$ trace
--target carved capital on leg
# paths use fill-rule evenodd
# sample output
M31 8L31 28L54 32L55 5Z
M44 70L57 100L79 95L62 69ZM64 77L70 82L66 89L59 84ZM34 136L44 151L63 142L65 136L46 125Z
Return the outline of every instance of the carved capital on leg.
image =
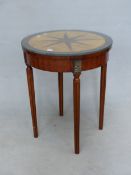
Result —
M73 74L81 74L81 60L74 60L73 63Z

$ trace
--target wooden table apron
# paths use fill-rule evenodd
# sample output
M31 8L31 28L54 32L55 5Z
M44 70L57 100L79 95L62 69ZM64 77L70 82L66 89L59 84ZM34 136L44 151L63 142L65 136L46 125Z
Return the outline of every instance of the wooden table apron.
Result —
M107 50L97 52L95 53L85 55L71 56L60 56L44 55L27 51L25 49L24 54L25 62L27 66L30 66L41 70L55 72L77 72L77 70L78 68L80 72L83 71L93 69L101 66L106 64L108 60L108 50L110 49L105 49Z

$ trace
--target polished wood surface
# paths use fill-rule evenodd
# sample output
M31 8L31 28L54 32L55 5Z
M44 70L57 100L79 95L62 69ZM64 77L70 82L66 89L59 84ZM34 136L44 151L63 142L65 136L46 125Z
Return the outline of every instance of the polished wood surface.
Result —
M74 74L73 85L73 91L74 107L74 141L75 145L74 143L75 149L75 153L78 154L79 154L79 136L80 120L80 80L79 76L80 78L80 73L76 74Z
M104 35L99 33L86 31L72 30L64 30L62 31L53 31L40 33L29 37L28 41L26 42L26 46L30 49L32 49L39 52L40 51L45 52L49 52L49 54L62 53L68 53L72 54L76 53L78 54L83 51L86 52L86 51L90 51L93 49L99 48L105 46L107 36Z
M41 70L53 72L58 72L58 83L59 105L59 112L60 116L63 116L63 73L70 72L72 72L74 78L73 81L73 92L74 114L74 143L75 153L79 155L80 147L79 142L80 136L79 138L80 122L80 76L82 72L88 70L100 67L101 69L100 93L100 99L99 120L99 129L103 129L104 113L105 94L106 84L106 77L107 65L109 57L109 51L111 47L112 43L111 39L105 38L106 43L105 44L106 47L96 48L95 52L89 50L87 53L80 53L76 54L76 52L72 52L70 56L69 53L62 52L64 53L57 53L56 55L56 52L51 54L43 52L36 52L36 50L32 50L24 45L24 42L22 43L25 62L25 63L27 67L27 75L29 92L30 102L32 117L33 129L34 133L34 137L38 137L37 120L36 114L35 95L34 87L33 72L32 68L36 68ZM66 42L68 42L67 39L66 37Z
M30 104L32 116L32 121L33 127L34 137L37 138L38 136L37 120L36 110L35 97L34 83L33 72L32 68L29 66L28 65L26 69L27 75L28 87L30 100Z
M106 83L106 78L107 64L105 64L105 65L101 67L101 75L100 90L100 103L99 118L99 129L103 129L103 125L104 115L104 109L105 97Z
M26 64L37 69L44 70L44 71L57 72L73 72L73 66L75 61L77 60L81 60L81 71L84 71L92 69L97 68L107 63L108 59L108 54L109 48L106 50L97 52L97 53L87 55L73 56L55 56L43 55L35 53L25 50L24 49L25 60Z
M63 116L63 73L60 73L59 71L58 76L58 81L59 95L59 112L60 116Z

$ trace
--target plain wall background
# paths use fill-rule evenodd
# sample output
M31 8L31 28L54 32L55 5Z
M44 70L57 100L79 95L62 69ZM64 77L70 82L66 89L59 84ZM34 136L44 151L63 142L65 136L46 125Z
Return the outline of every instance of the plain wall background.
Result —
M0 0L0 174L6 175L39 174L69 174L82 175L86 174L93 175L97 174L104 175L127 175L131 174L131 139L130 135L131 131L131 56L130 48L131 30L131 4L130 0L65 0L41 0L36 1L30 0ZM28 94L26 80L25 66L21 46L21 39L29 34L50 30L55 30L58 29L76 29L91 30L101 32L110 35L114 42L113 47L110 53L110 60L108 64L107 89L105 112L105 120L104 129L101 133L98 129L99 80L100 69L84 72L81 74L81 152L79 156L73 155L73 114L72 91L72 74L68 73L64 75L64 110L65 114L63 119L58 117L58 106L57 73L51 73L34 70L36 95L39 130L40 134L37 140L33 140Z

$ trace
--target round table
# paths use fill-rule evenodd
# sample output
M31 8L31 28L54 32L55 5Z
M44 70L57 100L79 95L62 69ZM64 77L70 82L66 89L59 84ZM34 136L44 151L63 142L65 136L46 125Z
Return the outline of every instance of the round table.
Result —
M69 72L73 72L73 90L74 112L74 141L75 153L79 155L79 137L80 115L80 76L82 71L84 71L96 68L101 67L100 95L100 99L99 122L99 129L103 129L104 107L105 96L106 82L106 73L107 69L108 53L112 45L112 40L109 36L97 32L78 30L58 30L56 31L50 31L39 33L25 37L22 41L22 45L24 56L26 66L29 94L30 100L30 104L32 116L32 120L34 135L34 137L38 137L37 117L36 112L35 95L33 73L33 68L39 69L45 71L58 72L58 77L59 99L59 106L60 116L64 115L63 114L63 73Z

